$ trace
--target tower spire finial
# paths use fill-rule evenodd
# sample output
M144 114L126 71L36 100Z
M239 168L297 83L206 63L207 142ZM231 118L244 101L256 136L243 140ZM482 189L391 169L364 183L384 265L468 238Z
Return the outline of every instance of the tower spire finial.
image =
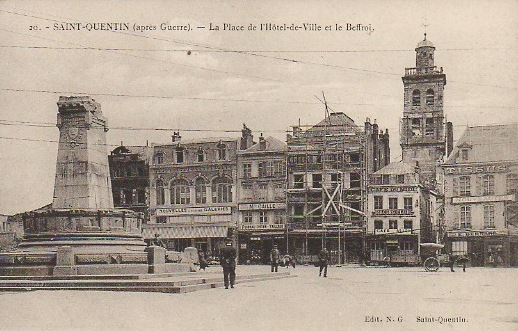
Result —
M424 32L424 40L426 40L427 34L428 33Z

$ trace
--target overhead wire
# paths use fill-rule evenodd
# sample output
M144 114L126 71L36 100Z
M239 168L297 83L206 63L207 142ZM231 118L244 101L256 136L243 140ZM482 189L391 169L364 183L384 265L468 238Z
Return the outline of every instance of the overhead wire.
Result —
M226 51L232 53L244 54L291 62L320 66L342 70L347 70L364 73L365 74L374 74L394 76L398 77L402 76L398 73L385 72L376 70L363 69L315 62L301 60L297 59L283 58L261 54L257 54L249 51L231 50L219 47L207 46L200 43L195 43L166 38L129 33L121 31L110 31L108 32L118 33L135 37L165 41L210 49ZM506 86L490 84L452 80L448 82L470 85L508 89L518 89L518 87ZM65 22L61 22L53 19L31 15L24 14L0 9L0 11L6 12L11 14L25 16L62 23L67 23ZM121 53L129 56L133 56L131 54ZM21 9L24 11L31 12L26 10ZM46 15L46 14L39 13L39 14Z

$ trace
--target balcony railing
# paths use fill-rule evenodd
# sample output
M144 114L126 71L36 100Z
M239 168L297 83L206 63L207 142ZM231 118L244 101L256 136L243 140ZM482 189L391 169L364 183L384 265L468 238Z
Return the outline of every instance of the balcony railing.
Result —
M409 68L405 68L405 76L414 76L423 75L438 74L442 74L443 72L443 68L437 69L436 65L431 67L421 67Z

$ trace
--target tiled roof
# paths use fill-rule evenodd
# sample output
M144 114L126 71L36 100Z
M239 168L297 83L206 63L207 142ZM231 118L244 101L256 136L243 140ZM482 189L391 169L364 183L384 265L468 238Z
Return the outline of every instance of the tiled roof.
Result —
M460 138L445 164L467 163L480 162L511 161L518 161L518 124L509 124L505 125L495 125L468 127ZM461 149L468 149L468 160L464 161L459 158Z
M285 143L273 137L269 136L265 138L266 144L266 149L263 151L286 151L287 147ZM261 151L260 148L260 143L258 142L242 152L256 152Z
M414 165L409 163L399 162L392 162L381 169L375 172L374 175L391 174L389 175L411 174L415 173L417 169L418 168Z
M171 146L179 144L182 145L192 144L211 143L216 143L220 141L227 142L232 141L236 141L240 138L226 137L208 137L204 138L200 138L187 140L182 140L165 144L158 144L154 146Z

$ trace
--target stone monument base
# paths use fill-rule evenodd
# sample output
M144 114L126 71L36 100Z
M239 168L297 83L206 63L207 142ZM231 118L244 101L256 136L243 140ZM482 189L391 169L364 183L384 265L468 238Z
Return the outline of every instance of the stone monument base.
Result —
M29 212L22 215L26 235L16 251L0 254L0 276L54 276L140 274L174 272L174 270L187 271L193 269L190 265L181 267L176 263L166 263L166 252L164 248L155 246L147 247L141 236L141 214L126 210L104 210L100 211L80 210L63 210L49 209Z

